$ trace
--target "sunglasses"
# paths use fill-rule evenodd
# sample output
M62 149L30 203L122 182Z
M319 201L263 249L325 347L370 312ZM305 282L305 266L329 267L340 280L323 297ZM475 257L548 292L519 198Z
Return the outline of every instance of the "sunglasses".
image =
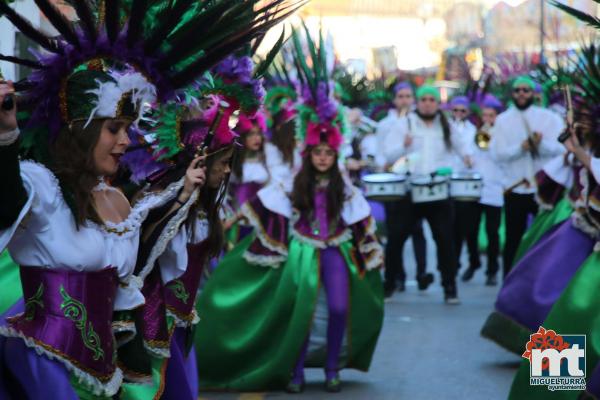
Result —
M451 111L454 113L461 113L465 114L468 112L466 109L456 108L455 108Z
M513 89L513 93L530 93L533 91L529 88L519 87Z

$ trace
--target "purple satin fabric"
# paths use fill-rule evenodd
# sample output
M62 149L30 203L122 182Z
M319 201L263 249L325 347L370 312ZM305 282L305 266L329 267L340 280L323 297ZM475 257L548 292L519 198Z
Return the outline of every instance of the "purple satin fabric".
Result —
M235 197L234 199L237 203L240 206L256 197L257 193L264 185L256 182L250 182L238 184L233 188L233 192Z
M27 312L7 319L9 326L21 334L44 344L45 349L70 362L103 382L110 380L116 368L113 361L114 341L112 326L113 305L118 282L116 268L109 268L98 271L82 272L67 270L56 270L34 267L21 267L20 271L25 303L30 301L31 305ZM85 345L84 337L87 333L88 346ZM32 298L37 298L35 303L31 302ZM93 334L97 334L97 343Z
M196 357L196 353L193 347L186 356L185 352L186 334L192 334L183 328L176 328L174 332L170 348L171 356L168 362L166 374L165 390L161 398L163 400L193 400L197 399L199 390Z
M207 256L207 242L204 241L198 244L187 244L188 262L185 273L176 280L185 288L185 296L176 296L177 292L174 290L173 281L167 283L164 288L164 297L167 308L182 320L187 321L191 324L196 296L199 286Z
M546 204L551 205L555 205L564 197L565 187L553 180L550 176L546 174L544 170L540 170L535 176L536 181L538 190L538 197Z
M62 363L37 354L33 348L27 347L21 339L0 337L0 399L6 400L35 399L49 398L49 393L53 394L51 398L70 400L79 399L70 383L70 374ZM21 313L25 311L24 300L20 299L17 303L10 308L4 315L0 316L0 325L5 325L6 316ZM3 379L8 375L15 379Z
M167 349L169 341L169 334L166 316L166 306L163 291L163 287L159 269L156 268L145 278L142 290L145 300L144 305L136 311L141 320L141 334L147 345L155 349Z
M318 222L318 230L315 229L308 217L307 213L302 213L302 214L294 226L295 230L302 235L312 239L321 240L326 240L330 238L338 236L344 231L345 227L343 221L339 217L337 226L333 230L329 227L327 213L327 204L326 189L318 189L315 194L315 208L314 217Z
M558 228L547 233L519 262L507 276L496 302L496 309L501 313L535 332L546 318L550 310L570 281L574 274L593 250L594 242L590 237L573 226L570 218Z

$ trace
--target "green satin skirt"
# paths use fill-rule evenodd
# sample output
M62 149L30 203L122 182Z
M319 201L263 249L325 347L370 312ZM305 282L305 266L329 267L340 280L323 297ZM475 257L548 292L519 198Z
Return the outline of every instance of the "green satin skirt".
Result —
M320 273L319 250L309 245L292 238L289 245L288 260L277 268L253 265L246 262L242 256L254 238L252 233L225 256L207 283L197 302L197 309L200 319L196 330L195 345L197 356L200 387L204 389L251 391L285 388L302 347L311 329L320 287ZM343 366L368 371L383 321L383 290L380 271L359 271L353 254L355 250L351 242L347 241L338 246L348 266L350 280L349 315L346 336L347 349Z
M594 251L580 268L568 286L554 306L543 324L543 328L555 330L559 334L586 334L586 374L589 379L600 358L600 253ZM529 386L530 370L529 361L524 359L513 382L509 398L513 400L530 399L534 400L559 399L578 399L579 391L556 391L550 392L545 386ZM525 343L523 343L523 351L525 351Z
M560 201L556 205L552 210L543 210L538 213L530 227L523 236L516 253L513 264L516 265L521 258L527 253L527 251L537 243L541 237L553 227L565 221L571 216L573 209L569 199L565 197Z
M8 250L4 250L0 255L0 315L3 314L23 296L20 278L19 266L13 261L8 252Z

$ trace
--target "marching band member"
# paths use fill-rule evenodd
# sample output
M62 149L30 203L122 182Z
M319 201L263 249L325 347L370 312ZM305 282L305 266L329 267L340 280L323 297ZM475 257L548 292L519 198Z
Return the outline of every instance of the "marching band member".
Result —
M404 243L407 238L402 239L400 226L403 221L401 216L402 206L398 201L384 203L385 208L387 237L385 260L385 294L387 299L392 296L397 286L400 291L405 291L406 272L404 267L403 254ZM414 108L414 98L412 86L407 82L400 82L394 86L394 109L390 110L385 118L378 123L376 136L379 156L375 157L380 167L386 170L397 160L386 158L381 149L387 145L386 140L392 137L396 138L398 130L402 123L402 119ZM423 232L422 219L410 220L409 236L412 236L414 252L417 264L417 278L419 289L424 291L433 281L433 275L426 272L426 240Z
M466 160L468 153L463 151L462 143L440 109L440 95L436 88L422 85L417 92L417 107L398 123L396 130L387 132L380 143L380 150L390 164L404 155L409 161L409 171L414 175L427 175L434 174L439 170L453 165L457 155ZM405 242L417 218L427 218L437 247L438 265L441 275L446 304L459 304L455 280L456 270L455 250L452 240L452 207L450 199L414 205L411 199L403 199L397 203L398 207L394 210L400 222L391 228L397 231L389 233L398 235L400 244ZM386 280L387 287L393 287L393 276L387 275ZM421 283L427 278L422 270L417 278Z
M479 228L481 216L485 216L485 230L487 238L487 254L486 285L493 286L497 284L496 274L499 269L498 259L500 250L500 243L499 232L504 201L503 194L503 179L502 170L486 146L489 145L490 131L494 125L497 115L502 109L502 103L495 97L488 94L484 98L481 104L481 114L482 126L477 134L482 136L483 143L479 143L479 138L474 138L469 143L473 148L473 167L481 175L483 183L482 195L479 201L476 227ZM462 280L467 281L471 280L477 268L469 268L462 274Z
M537 213L538 206L535 200L535 193L534 176L552 157L564 153L564 147L556 140L564 128L564 124L559 115L533 104L534 100L533 95L535 84L531 77L521 76L515 80L512 86L514 105L499 115L491 132L490 152L502 165L506 175L506 185L509 191L505 197L506 239L503 257L504 277L510 271L517 248L526 228L528 217Z
M477 201L454 201L454 241L457 260L457 273L460 269L460 261L463 242L466 240L469 258L469 264L468 269L473 271L480 267L480 261L478 245L479 211L479 207ZM470 112L469 108L470 102L466 96L457 96L450 101L452 117L452 124L464 146L472 148L475 140L477 129L468 119ZM466 163L458 157L455 163L455 172L459 173L473 167L471 158Z

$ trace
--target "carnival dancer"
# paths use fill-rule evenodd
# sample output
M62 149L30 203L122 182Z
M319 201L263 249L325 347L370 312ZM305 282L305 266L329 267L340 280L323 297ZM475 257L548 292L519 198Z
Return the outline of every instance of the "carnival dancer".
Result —
M498 259L500 250L500 241L499 232L502 214L503 198L503 177L502 170L489 150L490 132L495 123L497 115L502 111L503 105L496 97L490 94L485 94L480 104L482 125L469 145L473 147L473 168L481 175L483 184L482 195L479 201L476 226L479 228L481 217L485 216L485 230L488 244L486 250L487 259L486 278L486 285L494 287L497 283L497 273L499 269ZM469 268L462 274L462 281L468 281L472 279L477 268Z
M18 135L14 108L2 112L4 166L3 171L4 182L13 182L17 193L5 191L2 201L4 213L1 248L8 247L12 256L20 266L25 304L21 301L6 313L12 318L0 325L0 334L6 337L0 345L3 365L19 383L10 389L30 398L42 396L50 381L60 398L78 398L69 380L69 373L73 374L80 392L111 396L120 388L122 376L111 355L115 351L111 323L113 310L132 309L144 303L143 295L132 281L141 223L151 209L176 199L185 205L193 186L186 184L183 192L181 183L169 187L162 194L144 196L132 209L126 198L117 190L108 185L103 177L113 175L128 144L127 126L139 118L140 101L150 101L154 89L139 73L115 74L92 70L83 70L68 76L63 95L66 100L65 118L52 155L54 169L29 161L17 162ZM107 85L113 88L111 93L121 96L102 97ZM84 312L87 319L81 320L81 329L73 321ZM80 101L89 92L96 93L86 104ZM13 86L2 85L3 99ZM129 106L129 93L139 100ZM116 106L119 101L126 105L120 112ZM57 304L58 309L51 309L50 304ZM37 376L36 370L46 372Z
M460 261L463 244L466 240L469 260L468 270L474 271L481 266L478 245L479 219L479 208L478 201L453 201L454 211L453 236L455 247L455 252L457 259L457 274L460 269ZM469 120L470 112L470 100L465 96L457 96L452 99L449 104L451 109L452 117L451 121L457 135L462 142L464 147L473 148L477 129ZM469 156L464 162L460 157L456 157L454 168L456 173L468 172L472 171L473 165L473 161Z
M265 145L265 155L267 167L271 180L281 182L291 190L293 180L301 165L301 155L297 143L295 135L295 111L291 108L284 108L272 116L272 120L271 139Z
M413 177L435 175L439 170L453 166L457 156L464 159L468 156L449 122L439 108L440 98L438 90L430 86L422 86L417 91L417 108L406 117L400 120L397 130L386 134L381 143L381 151L388 162L393 162L403 156L407 158L409 165L409 171ZM437 260L444 290L445 301L449 304L459 304L455 280L456 266L454 246L452 240L452 207L449 199L417 204L410 199L402 199L396 212L400 218L399 223L392 228L397 231L389 234L398 234L400 244L406 240L416 218L426 218L431 228L437 249ZM419 282L431 282L430 278L421 270L418 275ZM391 275L386 282L387 287L394 287Z
M197 397L198 388L195 351L186 344L192 341L192 327L197 321L194 308L196 296L205 265L209 259L218 255L222 249L224 238L219 209L225 193L237 136L229 127L229 117L234 111L227 103L212 95L202 98L202 90L188 89L182 98L195 100L189 103L178 103L175 114L170 113L171 105L163 106L157 117L158 125L154 127L156 140L153 144L154 155L171 154L171 160L193 159L200 148L204 155L198 158L206 172L206 185L200 188L194 205L174 223L162 224L154 228L155 234L147 235L144 228L144 240L136 268L138 276L144 280L143 292L146 299L145 305L136 310L136 327L139 335L119 349L121 365L133 382L124 385L121 392L121 399L143 399L160 397L164 399L192 399ZM162 252L147 252L150 243L165 240L158 235L163 232L177 232L170 237ZM181 118L180 124L171 124L176 118ZM138 158L138 165L146 164Z
M505 277L511 269L519 243L526 229L529 216L537 214L538 207L535 198L536 188L534 182L534 176L550 158L564 153L564 148L558 143L557 138L564 128L564 123L557 114L533 104L533 91L536 83L530 78L522 75L512 83L512 97L515 104L498 116L496 123L491 132L490 151L502 165L506 175L505 185L509 191L505 197L506 242L503 254L503 272Z
M588 251L589 257L582 262L577 271L540 326L559 334L572 332L594 338L598 333L598 308L600 301L597 288L600 281L598 270L600 257L596 244L593 251ZM600 178L600 160L598 150L599 126L597 104L599 91L585 84L588 98L587 110L579 109L579 128L571 130L571 137L565 143L565 147L586 167L582 174L582 180L585 184L583 201L578 202L578 211L573 214L584 213L589 223L589 233L595 232L594 240L598 241L598 227L600 223L597 204L598 193L598 182ZM524 360L513 382L509 399L594 399L600 397L600 349L595 340L588 340L586 346L586 391L559 391L549 394L546 387L529 386L530 364L529 360ZM571 239L565 239L561 247L567 254L579 253L579 249L572 247ZM525 352L526 341L521 344L521 351ZM596 70L598 66L591 66Z
M302 69L305 84L298 119L299 134L306 145L301 169L295 178L291 195L287 194L281 184L275 182L259 191L257 198L243 206L243 214L255 227L254 234L246 238L224 258L203 289L197 307L200 320L197 330L196 341L199 375L202 387L218 389L257 390L284 388L291 392L300 392L304 388L304 366L325 366L326 388L330 391L340 391L339 369L346 367L368 370L383 318L383 293L379 271L383 258L383 251L376 238L368 204L359 190L344 180L337 164L339 147L343 141L340 110L332 97L333 87L321 79L328 76L323 50L318 58L311 62L316 72ZM298 40L296 49L297 57L304 57Z
M9 395L19 398L44 398L51 391L53 396L62 399L115 396L121 385L122 373L117 365L114 331L124 327L112 324L113 311L131 310L145 303L138 279L133 273L138 249L140 225L159 206L167 213L153 216L167 220L187 208L196 182L182 177L160 192L140 196L132 208L126 197L109 183L129 142L127 131L129 126L140 119L147 104L167 98L203 71L202 65L216 61L201 44L190 45L187 36L214 31L214 26L225 22L217 17L198 26L195 19L181 21L182 14L193 15L197 5L185 2L176 7L161 8L162 18L147 32L140 29L148 6L147 2L134 2L129 18L123 19L119 2L100 3L98 9L91 9L86 1L72 3L82 25L74 26L51 2L38 1L39 8L62 36L51 38L33 28L5 2L0 3L0 12L27 36L46 49L35 61L9 57L9 61L30 66L34 71L24 84L15 88L21 93L19 107L29 115L22 133L24 145L33 147L39 163L17 160L19 132L16 126L16 108L6 97L13 89L11 85L0 85L4 107L1 112L2 161L7 167L0 168L3 180L13 191L2 191L2 227L0 233L0 249L7 247L20 268L24 299L6 313L12 318L1 321L0 361L3 372L13 377ZM249 34L231 33L210 48L218 53L240 40L256 36L254 18L239 26ZM170 53L184 42L188 44L186 53ZM103 15L103 23L97 22L94 15ZM170 35L176 28L181 29L176 38ZM170 37L169 46L162 46L165 37ZM195 170L193 180L199 179L201 174ZM187 50L196 55L190 59Z
M405 290L406 273L404 266L403 253L404 243L408 237L402 238L402 230L409 229L408 233L412 238L415 257L417 265L417 278L419 290L425 290L433 281L433 275L426 271L427 264L426 255L426 240L424 235L421 217L410 221L403 219L401 215L403 206L400 202L385 202L386 228L387 234L385 272L385 292L386 298L391 297L397 288L401 291ZM379 122L377 129L378 152L380 156L375 159L383 170L387 171L397 160L386 157L382 149L389 145L389 141L399 141L399 131L403 118L414 109L414 96L412 86L407 82L400 82L394 86L394 108L389 111L387 116ZM404 228L400 226L404 223L412 223L410 227Z
M534 333L543 322L554 304L579 268L593 251L598 232L591 206L594 200L595 182L590 174L586 173L583 180L584 186L577 208L570 218L549 231L529 249L506 278L495 304L495 311L490 314L481 331L482 335L511 351L521 354L530 334ZM546 201L551 202L561 197L565 187L569 187L567 181L575 179L572 167L564 167L564 159L560 157L552 162L557 163L563 168L545 168L552 174L552 178L566 183L549 185L550 189L538 192ZM580 130L582 137L586 137L586 146L593 151L596 139L591 139L596 128L590 121L590 106L584 102L577 102L576 107L576 123Z
M234 161L228 199L229 207L235 210L240 210L243 204L255 197L257 192L269 181L270 176L266 161L265 146L266 119L263 111L258 111L252 116L240 114L235 130L240 137L241 150ZM229 235L228 241L233 245L246 236L253 229L242 221L238 221L235 235Z

